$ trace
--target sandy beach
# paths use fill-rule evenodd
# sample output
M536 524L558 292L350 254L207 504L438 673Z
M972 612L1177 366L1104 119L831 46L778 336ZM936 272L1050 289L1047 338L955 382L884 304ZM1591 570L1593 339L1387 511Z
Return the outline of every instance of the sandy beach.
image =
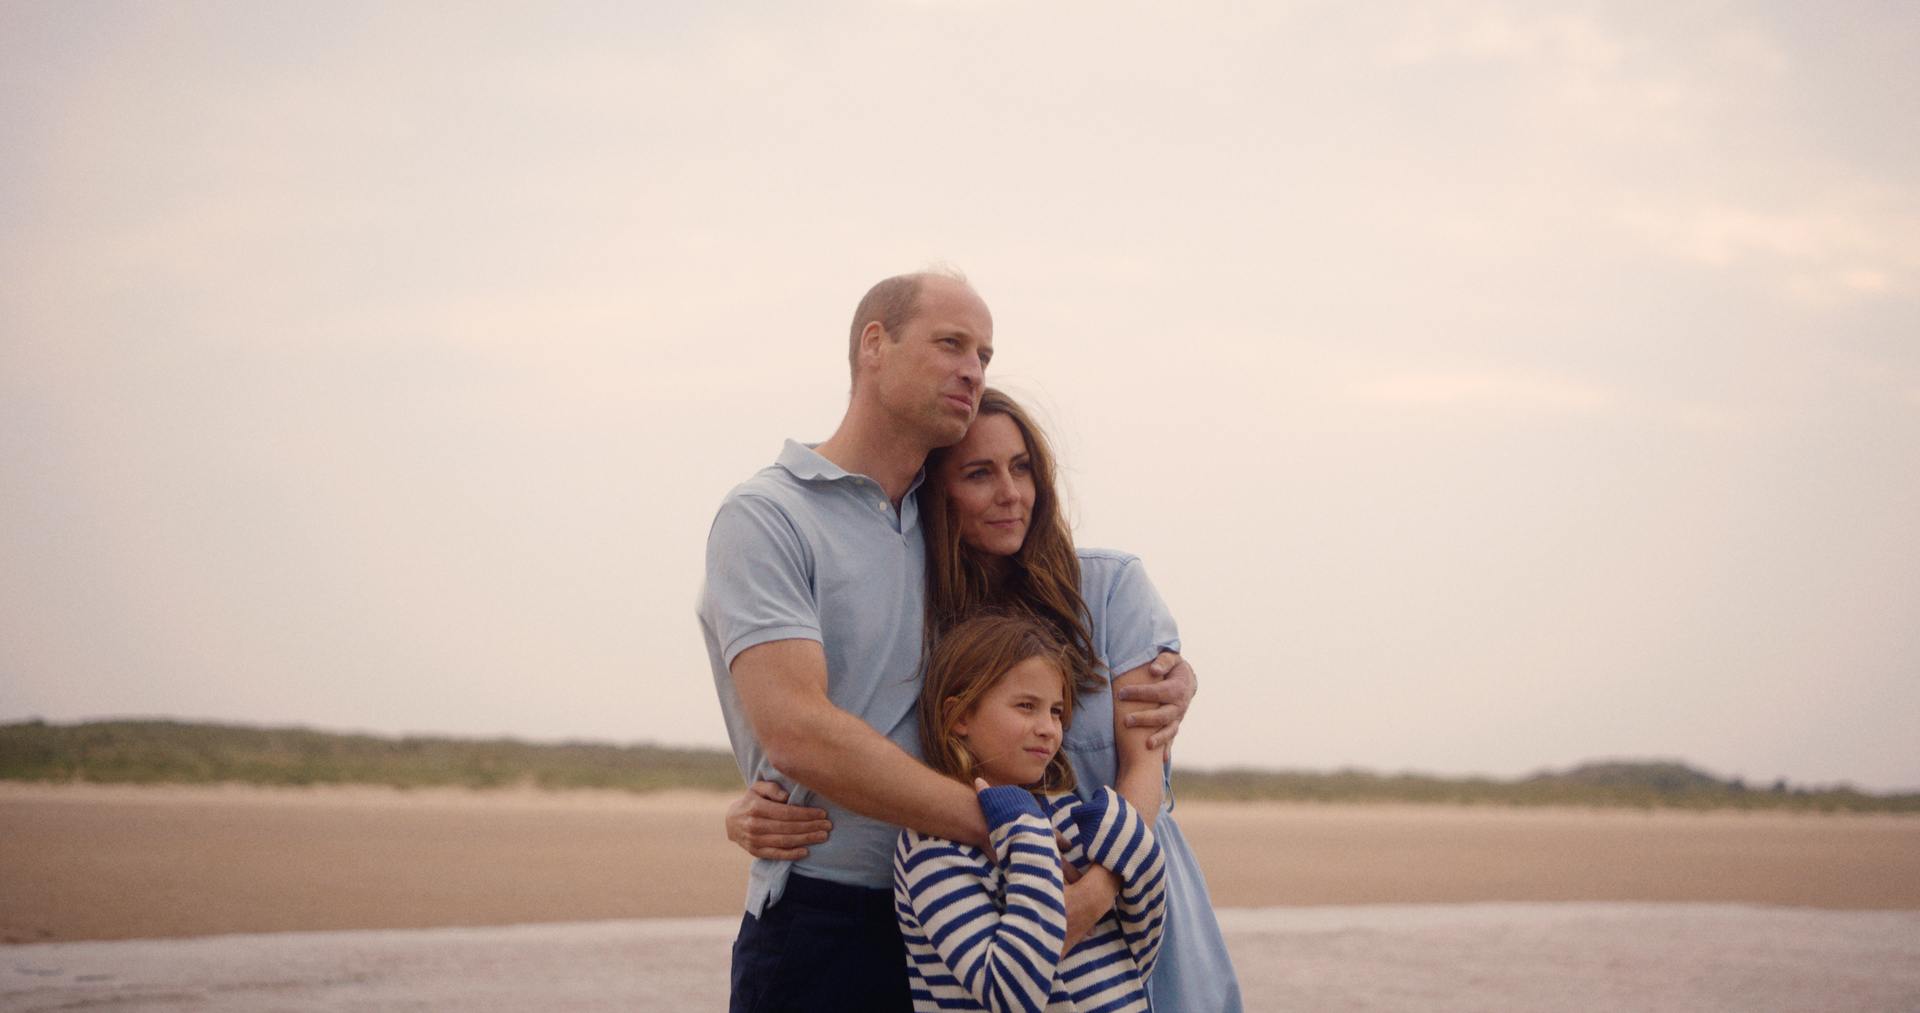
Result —
M711 1009L721 1004L746 859L720 839L723 798L712 795L161 787L49 786L0 783L0 927L11 963L0 969L0 1009L284 1010ZM1252 1009L1920 1009L1920 819L1880 816L1182 803L1177 812L1203 863Z
M376 788L133 787L4 783L0 789L0 937L11 943L313 930L390 929L728 915L739 911L746 858L721 838L722 796L682 793L400 791ZM1203 863L1218 907L1542 901L1743 903L1841 909L1920 909L1920 818L1761 813L1182 803L1176 813Z
M1520 1011L1543 1013L1630 1009L1636 1013L1910 1011L1920 1007L1920 911L1848 911L1735 905L1558 903L1337 906L1222 910L1221 919L1249 1010ZM202 938L34 944L9 948L0 970L0 1009L22 1013L139 1010L143 1013L226 1013L430 1010L452 1013L710 1011L726 1006L728 950L738 919L711 917L470 928L236 935Z

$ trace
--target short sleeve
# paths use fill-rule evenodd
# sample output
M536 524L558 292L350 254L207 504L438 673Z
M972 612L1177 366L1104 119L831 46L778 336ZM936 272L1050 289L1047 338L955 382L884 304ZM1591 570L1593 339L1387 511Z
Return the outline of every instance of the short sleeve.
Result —
M1138 558L1128 556L1109 585L1100 635L1103 641L1099 647L1112 675L1117 676L1148 663L1163 650L1177 652L1180 648L1178 630L1172 615L1146 573L1144 565Z
M813 558L790 517L775 503L765 497L736 495L727 499L717 513L708 537L705 575L700 608L729 667L741 652L763 643L789 639L822 640L817 603L813 591Z

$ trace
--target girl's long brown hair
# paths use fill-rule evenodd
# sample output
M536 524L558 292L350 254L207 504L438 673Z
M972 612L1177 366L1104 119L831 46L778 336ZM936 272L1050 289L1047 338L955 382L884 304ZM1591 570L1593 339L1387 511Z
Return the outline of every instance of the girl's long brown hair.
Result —
M971 712L979 700L1012 668L1034 657L1046 660L1060 673L1063 693L1062 732L1069 726L1073 715L1072 671L1074 652L1059 641L1044 622L1026 613L980 613L952 627L933 649L919 704L918 719L923 754L929 767L971 786L976 775L975 759L954 733L954 726ZM1040 782L1026 787L1049 794L1073 790L1076 783L1072 767L1063 747L1052 757Z
M967 617L983 609L1022 610L1046 623L1074 656L1067 670L1076 688L1089 692L1105 685L1090 636L1087 609L1080 592L1080 568L1055 487L1055 460L1044 434L1020 405L1002 391L989 387L984 390L978 416L1001 415L1010 419L1021 434L1030 459L1035 492L1026 538L1017 553L1004 559L987 556L964 545L947 490L944 466L951 448L936 449L926 461L926 477L918 493L927 550L926 638L931 647Z

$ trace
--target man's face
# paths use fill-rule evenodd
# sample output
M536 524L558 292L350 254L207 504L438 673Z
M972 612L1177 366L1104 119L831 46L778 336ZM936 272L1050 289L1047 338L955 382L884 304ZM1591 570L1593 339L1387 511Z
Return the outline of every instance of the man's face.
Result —
M986 306L969 285L949 279L931 276L923 281L916 314L895 334L879 343L880 362L875 377L880 405L895 422L922 437L929 447L949 446L963 438L975 415L984 385L984 370L992 355L992 318Z

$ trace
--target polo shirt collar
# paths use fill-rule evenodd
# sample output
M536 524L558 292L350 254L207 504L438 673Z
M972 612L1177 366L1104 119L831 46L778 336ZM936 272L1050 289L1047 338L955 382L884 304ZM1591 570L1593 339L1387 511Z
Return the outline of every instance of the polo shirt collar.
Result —
M835 480L854 477L849 473L821 455L814 449L818 444L804 444L788 438L776 460L776 464L789 472L796 478L803 480Z
M804 444L788 438L776 460L777 465L801 481L832 481L853 479L878 486L869 476L851 474L815 451L818 444ZM925 478L925 467L918 471L905 492L903 502L910 500Z

